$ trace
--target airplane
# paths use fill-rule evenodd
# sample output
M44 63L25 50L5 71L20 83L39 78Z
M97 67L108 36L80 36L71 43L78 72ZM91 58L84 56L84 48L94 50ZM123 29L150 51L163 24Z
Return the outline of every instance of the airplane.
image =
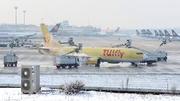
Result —
M107 35L108 30L109 32L109 27L104 31L98 32L95 34L100 35L102 36Z
M165 38L165 34L160 30L159 31L159 39L164 39Z
M141 36L141 34L137 29L136 32L137 36Z
M148 36L152 36L153 35L151 31L148 29L147 30L147 34Z
M111 34L115 34L119 33L120 28L119 26L116 30L112 31L108 31L107 33Z
M56 36L58 30L61 24L62 23L57 23L50 31L50 33L54 36Z
M144 29L143 30L142 28L141 33L137 30L136 29L136 34L139 36L150 38L154 38L154 36L150 30L148 28L147 31Z
M132 34L126 33L121 33L119 32L120 28L119 26L115 31L111 33L111 35L119 37L130 37L131 35Z
M147 35L147 33L145 29L142 29L141 32L142 35L140 36L146 37Z
M113 32L118 33L120 28L120 27L119 27Z
M148 29L147 30L148 32L150 33L148 34L150 38L158 38L160 40L160 39L163 39L164 40L164 39L168 39L169 36L168 36L168 33L167 30L164 30L164 31L166 34L163 33L161 30L159 30L159 33L156 30L154 30L154 33L156 33L154 35L150 31L148 31ZM170 35L170 34L169 35Z
M0 32L0 39L6 39L4 38L12 40L15 39L13 40L24 41L22 40L27 41L27 39L31 38L29 37L34 37L32 38L37 37L39 36L37 35L41 35L41 32ZM55 34L55 32L57 32L59 28L60 24L61 23L57 23L51 30L50 32L53 34Z
M173 29L172 31L172 40L175 41L180 41L180 37Z
M150 37L153 38L158 38L160 41L160 33L159 35L158 31L154 30L154 32L155 34Z
M172 34L171 36L167 30L164 30L165 36L165 38L169 40L170 42L172 38Z
M154 29L155 36L158 37L159 37L160 34L155 30Z
M85 54L85 56L87 60L87 64L92 64L96 66L96 67L100 67L100 63L103 62L114 63L125 62L129 62L134 66L136 67L138 65L135 63L143 61L149 58L148 57L148 56L141 51L136 49L122 48L116 48L98 47L82 47L82 49L77 53L81 53ZM47 28L44 23L41 23L40 25L41 27L42 35L44 46L45 47L37 47L38 52L41 54L45 54L56 55L65 54L71 52L77 48L78 47L73 46L69 47L66 47L61 44L60 44L55 41Z
M167 30L164 30L165 36L168 37L172 37L172 34L171 36Z

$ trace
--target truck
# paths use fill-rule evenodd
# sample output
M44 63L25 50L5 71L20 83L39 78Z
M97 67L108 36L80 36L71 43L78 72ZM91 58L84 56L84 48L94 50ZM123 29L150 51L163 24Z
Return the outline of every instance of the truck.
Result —
M68 66L70 69L72 66L76 68L79 66L79 60L78 56L68 55L57 55L59 56L55 56L54 59L54 66L56 66L58 70L60 67L65 68Z
M147 52L146 54L148 57L149 58L145 60L140 62L141 63L147 63L147 65L152 65L152 63L160 61L166 61L167 59L167 52L163 51L156 51L154 52Z
M12 52L14 45L12 42L10 45L11 50L10 48L10 51L3 57L3 61L4 67L13 67L13 66L17 67L17 62L18 58L15 53Z
M148 59L140 62L141 63L147 63L148 67L149 65L153 65L151 64L158 61L164 61L162 60L166 61L167 59L167 54L168 56L167 52L163 51L158 51L158 50L162 45L167 43L166 40L162 40L164 41L153 51L149 52L136 47L130 46L133 48L138 49L144 52L148 57Z
M13 66L17 67L17 62L18 58L15 53L11 53L11 52L7 54L6 54L3 59L4 63L4 67L13 67Z

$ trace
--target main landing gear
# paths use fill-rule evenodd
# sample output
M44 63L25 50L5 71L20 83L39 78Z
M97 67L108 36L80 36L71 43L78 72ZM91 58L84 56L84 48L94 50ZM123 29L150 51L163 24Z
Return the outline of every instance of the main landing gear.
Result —
M99 59L101 58L97 59L97 64L96 62L95 67L100 67L101 59Z
M136 67L138 66L137 63L133 62L131 62L132 65Z

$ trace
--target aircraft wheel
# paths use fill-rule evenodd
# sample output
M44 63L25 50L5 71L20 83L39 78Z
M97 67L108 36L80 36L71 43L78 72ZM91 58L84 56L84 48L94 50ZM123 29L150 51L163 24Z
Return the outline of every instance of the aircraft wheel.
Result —
M131 63L131 64L136 67L137 67L137 64L134 62Z
M65 69L65 65L62 65L62 68Z
M161 58L158 58L158 61L161 61Z
M134 64L135 67L137 67L137 64Z
M101 58L97 59L97 64L96 62L95 67L100 67L101 59L99 59Z
M60 66L56 66L58 70L60 67Z
M15 67L17 67L17 60L15 63Z
M166 58L165 56L164 61L167 61L167 57Z
M74 68L77 68L78 65L76 64L75 63Z
M147 62L147 66L152 65L152 62Z
M69 65L69 69L70 68L73 66Z

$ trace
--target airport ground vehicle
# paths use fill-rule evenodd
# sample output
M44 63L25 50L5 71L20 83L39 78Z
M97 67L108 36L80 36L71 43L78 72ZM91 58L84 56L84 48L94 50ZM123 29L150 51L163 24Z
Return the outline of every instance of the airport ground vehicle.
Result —
M6 66L11 67L15 66L16 67L17 66L17 62L18 58L15 53L12 52L13 46L13 42L11 45L10 43L11 50L5 55L3 59L4 65L4 67L8 67Z
M17 66L17 62L18 58L15 53L9 53L5 55L3 61L4 59L4 67L8 67L7 66L11 67L15 66L16 67Z
M54 65L58 68L63 67L61 68L66 68L67 65L70 69L72 66L76 68L79 66L79 60L78 56L66 55L57 55L59 56L55 56L54 59Z
M139 63L147 63L147 65L152 65L152 63L164 60L165 62L167 59L167 53L164 51L157 51L153 52L150 52L146 53L148 57L148 59L141 62Z
M125 44L121 44L112 46L114 49L114 47L118 47L125 46L127 48L134 48L142 51L149 57L147 59L140 62L141 63L147 63L147 65L153 65L151 64L158 61L162 61L162 60L166 61L167 59L167 52L163 51L158 51L158 50L162 45L167 43L166 39L165 41L164 39L163 42L155 49L157 50L151 51L150 52L139 48L135 47L130 44L132 44L132 40L130 39L129 38ZM134 65L134 63L131 64Z
M7 47L7 44L0 44L0 47Z

